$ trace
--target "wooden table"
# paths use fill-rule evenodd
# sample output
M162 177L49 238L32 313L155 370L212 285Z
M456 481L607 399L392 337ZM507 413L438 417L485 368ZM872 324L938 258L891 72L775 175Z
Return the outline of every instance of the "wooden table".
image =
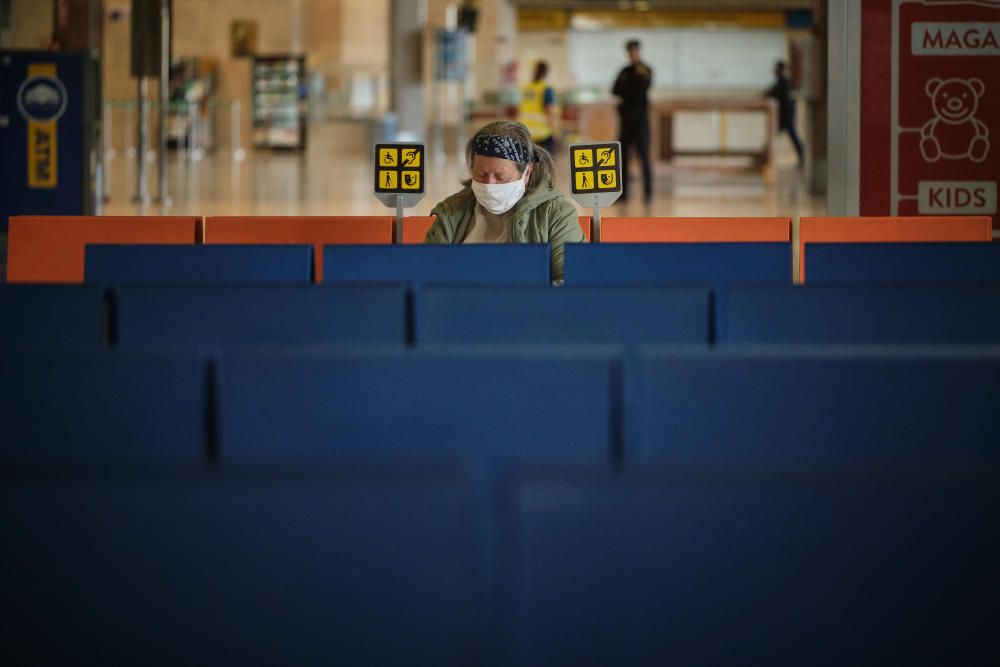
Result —
M770 170L772 159L772 142L776 129L776 110L772 101L758 97L740 96L720 96L716 97L678 98L658 100L652 103L650 109L650 141L653 160L670 163L678 156L738 156L751 158L755 167L766 171ZM703 149L676 148L674 138L674 115L680 113L719 113L719 135L716 147ZM617 105L612 101L582 104L579 108L574 133L582 141L609 141L618 139L618 122ZM753 148L734 148L729 145L727 116L734 112L758 112L765 116L765 138L761 146Z

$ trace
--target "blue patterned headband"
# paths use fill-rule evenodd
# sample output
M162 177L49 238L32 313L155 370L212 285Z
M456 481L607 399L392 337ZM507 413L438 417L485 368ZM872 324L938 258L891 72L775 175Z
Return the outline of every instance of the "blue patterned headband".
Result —
M476 137L473 144L472 155L480 155L488 157L495 157L509 160L519 164L524 164L532 161L537 162L541 159L537 152L529 154L526 149L517 139L507 136L488 134L481 134Z

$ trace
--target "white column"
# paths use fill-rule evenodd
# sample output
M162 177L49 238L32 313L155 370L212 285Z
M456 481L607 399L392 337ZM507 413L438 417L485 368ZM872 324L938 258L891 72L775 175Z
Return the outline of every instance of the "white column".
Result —
M827 214L833 216L858 216L860 207L860 120L861 0L844 0L828 4L828 98L827 131L828 141Z
M426 0L392 0L390 11L391 22L390 37L390 108L397 115L399 132L407 139L423 140L426 131L425 100L422 65L423 41L423 31L427 21Z

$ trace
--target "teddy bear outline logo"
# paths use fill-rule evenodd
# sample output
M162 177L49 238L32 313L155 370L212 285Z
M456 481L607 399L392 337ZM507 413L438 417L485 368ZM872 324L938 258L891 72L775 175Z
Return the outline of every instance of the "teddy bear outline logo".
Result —
M985 85L980 78L963 79L954 77L945 79L935 77L928 80L925 85L925 92L931 99L935 117L920 127L921 140L920 149L923 159L927 162L935 162L943 158L952 160L967 159L979 163L985 161L990 149L989 128L975 116L980 100L985 92ZM942 146L937 133L957 130L972 134L964 153L947 152Z

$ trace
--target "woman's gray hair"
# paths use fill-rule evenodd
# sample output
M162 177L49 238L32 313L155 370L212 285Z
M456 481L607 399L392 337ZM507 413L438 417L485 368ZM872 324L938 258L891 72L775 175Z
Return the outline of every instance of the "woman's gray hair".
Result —
M539 186L552 184L555 170L554 160L549 152L532 141L530 133L526 126L518 122L512 121L496 121L481 128L468 142L465 151L468 170L472 171L474 158L473 149L478 137L485 135L494 135L508 137L518 142L522 148L522 154L527 155L529 161L524 163L516 162L519 173L523 175L530 163L534 165L526 187L526 192L532 192ZM471 179L462 180L463 185L468 187L471 183Z

